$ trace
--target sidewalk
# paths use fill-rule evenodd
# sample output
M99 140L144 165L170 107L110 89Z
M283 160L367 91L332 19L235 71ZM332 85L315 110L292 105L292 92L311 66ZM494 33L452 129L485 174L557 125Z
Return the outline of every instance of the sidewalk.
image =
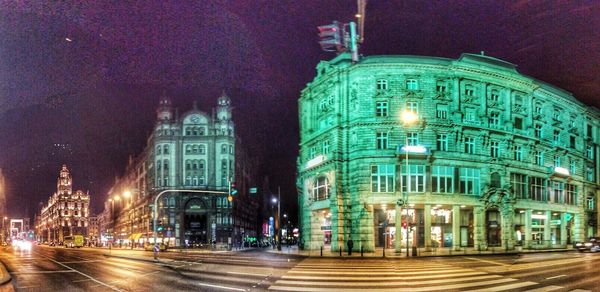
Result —
M504 251L504 248L497 247L493 248L491 246L488 250L480 251L474 248L461 248L461 250L454 250L450 248L431 248L426 251L424 247L417 250L417 257L459 256L470 255L492 255L515 254L540 253L549 252L563 252L576 251L571 247L564 249L543 249L513 250ZM267 252L279 254L285 254L312 257L340 257L339 251L322 250L322 255L320 250L301 250L296 246L286 247L288 246L282 246L280 251L271 247L264 250ZM386 249L384 254L383 248L376 248L375 252L365 252L361 255L360 251L353 251L351 256L345 251L341 252L341 257L376 257L399 258L406 258L406 249L404 249L400 252L397 252L393 249ZM413 251L409 249L409 256L413 257Z
M5 284L11 281L12 279L6 268L2 262L0 260L0 287Z

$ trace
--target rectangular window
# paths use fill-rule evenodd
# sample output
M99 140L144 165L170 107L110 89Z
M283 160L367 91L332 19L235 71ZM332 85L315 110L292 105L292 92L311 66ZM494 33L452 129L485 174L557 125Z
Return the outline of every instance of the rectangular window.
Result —
M534 113L540 115L542 114L542 105L540 103L536 103L534 106Z
M314 145L313 147L310 147L309 152L309 159L315 158L316 157L317 149Z
M514 127L515 129L522 130L523 128L523 119L519 117L515 117L514 122Z
M594 157L594 149L592 145L586 145L586 158L591 159L595 158Z
M411 112L417 115L418 115L419 111L418 110L418 102L407 102L406 105L406 111Z
M407 133L407 138L409 147L410 146L415 146L419 145L419 138L418 133Z
M522 108L524 104L524 100L523 96L519 95L515 95L514 99L515 107L520 108L521 106Z
M460 188L459 192L462 194L475 195L480 195L480 170L472 168L460 168L460 172L459 176L460 180Z
M586 170L586 177L587 181L593 182L595 181L594 170L592 167L587 167Z
M492 141L490 144L490 155L495 158L499 158L500 156L500 147L499 142L495 141Z
M569 140L569 144L570 148L575 149L576 147L576 137L571 135Z
M395 165L376 165L371 167L371 180L372 192L394 192L395 188Z
M500 125L500 114L497 112L491 112L489 118L489 126L494 128L498 128Z
M535 160L535 164L542 166L544 165L544 156L542 151L535 151L534 154Z
M436 118L441 119L447 119L448 117L448 105L442 105L438 104L436 108Z
M377 79L376 84L376 89L379 90L387 90L388 88L388 81L385 79Z
M557 121L560 121L560 109L556 108L555 108L553 112L553 119Z
M474 90L472 86L470 85L466 85L465 88L464 94L467 96L474 96Z
M465 121L471 123L477 122L477 118L476 109L472 108L466 108L465 111Z
M518 199L528 199L527 192L527 176L522 174L515 173L511 173L511 183L514 194Z
M594 197L587 197L586 202L587 211L588 210L595 211L595 205L596 205Z
M494 102L498 102L499 100L499 94L498 90L492 90L490 96L490 101Z
M454 167L444 166L432 166L432 191L436 193L445 193L450 194L454 192L453 188L454 184Z
M569 171L571 175L575 174L577 169L576 165L576 161L572 159L571 160L569 163Z
M388 132L377 132L376 135L376 148L379 149L387 149L388 147Z
M566 184L567 189L566 191L565 204L576 205L577 205L577 186L572 184Z
M436 86L436 92L441 93L445 93L447 90L447 86L442 82L438 82Z
M517 161L523 161L523 147L521 146L515 146L514 155L514 159Z
M553 139L554 145L559 145L560 139L560 131L558 130L554 130L553 133Z
M406 82L406 89L409 90L417 90L419 89L418 82L416 79L407 79Z
M529 177L529 193L530 197L532 200L541 201L547 201L546 184L546 179L538 177Z
M448 151L448 135L446 134L438 134L437 137L437 145L436 143L437 148L436 149L440 151Z
M540 139L541 139L542 135L542 124L535 124L534 127L534 137Z
M326 155L327 154L329 154L330 145L329 140L324 140L322 143L322 153Z
M328 199L329 195L329 185L327 177L323 176L321 176L316 179L314 184L313 187L313 198L315 201Z
M591 138L592 138L593 127L592 125L588 123L586 129L586 137Z
M565 184L562 182L553 181L552 184L552 195L550 198L550 202L555 203L564 203L564 194Z
M388 110L389 110L387 101L379 101L377 102L376 103L376 116L379 117L387 117L388 115Z
M465 153L470 154L474 154L475 152L475 142L474 138L468 137L466 138L465 139Z
M556 155L554 159L554 167L561 167L561 156Z
M421 193L425 191L425 165L409 165L408 172L406 167L404 164L401 169L402 173L402 191L406 192L408 187L408 192L417 192ZM408 177L408 183L407 180L407 175Z

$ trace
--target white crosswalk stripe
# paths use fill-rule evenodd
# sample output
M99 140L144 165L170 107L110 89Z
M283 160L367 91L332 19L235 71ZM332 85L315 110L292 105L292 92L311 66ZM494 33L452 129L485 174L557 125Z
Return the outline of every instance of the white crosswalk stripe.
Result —
M413 267L409 266L410 262L399 261L377 262L342 260L322 260L309 258L298 264L270 286L268 290L291 291L367 291L381 290L394 291L430 291L434 290L485 291L523 291L529 289L533 291L551 291L563 288L558 286L544 286L536 282L528 281L507 277L489 272L435 263L429 264L420 264Z

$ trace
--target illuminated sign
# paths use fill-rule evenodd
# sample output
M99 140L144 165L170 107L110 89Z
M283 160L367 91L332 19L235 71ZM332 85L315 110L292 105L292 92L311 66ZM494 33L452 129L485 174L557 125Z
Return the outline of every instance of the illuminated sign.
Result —
M555 167L554 170L554 172L560 174L568 176L570 175L570 173L568 169L561 167Z
M425 146L419 145L403 145L398 147L398 152L405 153L426 153L429 151L428 150Z
M311 168L316 166L322 163L326 160L326 156L322 155L319 155L314 158L310 160L306 163L306 165L305 169Z
M547 216L546 215L536 214L532 214L531 217L533 219L547 219Z

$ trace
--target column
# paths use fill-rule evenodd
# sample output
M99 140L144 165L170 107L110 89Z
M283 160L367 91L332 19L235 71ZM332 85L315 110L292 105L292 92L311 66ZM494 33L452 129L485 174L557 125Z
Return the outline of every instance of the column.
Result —
M452 86L451 90L452 98L452 105L450 109L449 108L449 112L454 112L455 114L454 120L462 121L462 116L458 116L458 117L455 115L461 115L460 97L462 93L461 90L460 83L460 79L458 78L453 78L452 81Z
M523 245L525 248L529 248L531 243L532 237L532 211L531 209L527 209L525 213L525 239Z
M502 239L501 237L503 247L507 250L513 250L515 246L514 221L514 211L511 207L507 206L503 206L501 214L502 225Z
M478 248L484 249L486 248L485 235L485 227L484 229L485 221L485 213L483 207L475 206L474 209L474 249L480 249Z
M424 242L425 248L428 252L429 251L431 247L431 205L427 204L426 204L423 209L424 213ZM417 236L415 236L412 241L417 240Z
M396 252L400 252L401 250L401 242L404 238L401 236L402 232L402 219L401 221L402 213L403 209L399 207L396 203L395 210L396 213L395 220L396 236L394 244L394 248Z
M567 213L563 212L560 217L561 218L560 231L560 244L565 246L566 248L567 240L567 229L566 227L567 223L565 218Z
M460 211L460 206L458 205L454 205L452 211L452 229L453 237L452 235L453 249L456 250L460 250L460 220L461 216Z
M550 221L552 213L551 211L547 210L545 213L546 217L544 229L544 246L549 247L551 246L551 226Z

